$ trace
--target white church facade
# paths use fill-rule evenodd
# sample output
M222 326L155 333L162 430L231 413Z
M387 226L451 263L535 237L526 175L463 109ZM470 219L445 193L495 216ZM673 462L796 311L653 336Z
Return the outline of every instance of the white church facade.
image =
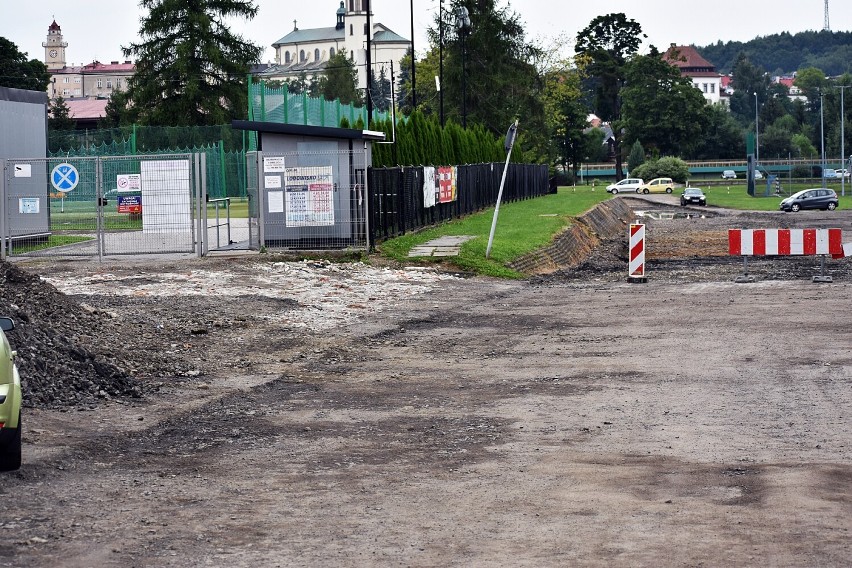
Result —
M391 61L394 72L398 74L400 62L410 48L411 41L398 35L383 24L375 22L371 12L368 31L367 0L346 0L339 3L334 26L306 29L300 29L294 20L294 29L271 45L275 50L275 64L256 71L254 75L263 79L284 81L298 78L303 75L309 80L324 73L325 66L331 57L342 52L356 64L358 88L365 89L367 84L367 38L370 33L370 58L374 76L378 77L383 68L387 78L391 77Z

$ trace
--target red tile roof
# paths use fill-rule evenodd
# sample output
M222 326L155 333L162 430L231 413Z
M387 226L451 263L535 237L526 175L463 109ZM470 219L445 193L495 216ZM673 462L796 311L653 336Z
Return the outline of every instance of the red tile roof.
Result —
M664 58L683 71L715 71L715 66L702 57L693 46L679 46L671 45L664 55Z
M69 109L69 117L76 120L87 119L96 119L106 116L105 108L108 102L108 99L95 99L87 98L75 99L70 98L64 100Z

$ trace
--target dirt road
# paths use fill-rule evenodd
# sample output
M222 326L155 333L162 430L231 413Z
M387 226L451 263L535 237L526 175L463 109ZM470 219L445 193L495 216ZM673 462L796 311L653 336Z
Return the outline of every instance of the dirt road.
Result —
M143 398L107 397L96 404L25 411L24 468L0 476L1 566L788 566L848 566L852 523L852 357L849 350L852 285L848 260L829 261L834 283L814 285L815 258L754 264L757 283L734 284L741 265L713 248L729 225L826 224L849 227L852 213L728 217L723 211L702 219L649 222L649 250L656 250L647 285L626 284L623 243L607 243L586 265L553 276L514 282L454 276L426 270L398 270L318 263L272 263L256 259L191 261L156 265L26 265L80 302L111 313L114 345L163 353L181 362L179 376L137 379L145 386Z

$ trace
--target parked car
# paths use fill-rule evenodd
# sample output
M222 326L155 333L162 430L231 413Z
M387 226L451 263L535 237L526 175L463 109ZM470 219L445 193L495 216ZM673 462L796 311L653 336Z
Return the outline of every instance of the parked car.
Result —
M706 196L700 188L692 187L687 187L684 191L680 198L681 207L690 204L698 204L704 206L706 205Z
M781 201L780 206L780 211L790 211L795 212L801 210L810 209L833 210L837 208L838 204L838 198L836 193L833 189L814 188L800 191Z
M823 178L827 179L831 179L838 178L839 176L835 170L830 168L824 168L822 171Z
M836 170L836 173L839 177L848 178L850 177L850 173L849 170L844 168L845 169L840 169Z
M765 179L761 171L760 173L760 170L755 169L754 174L754 179L756 180L760 180Z
M616 183L606 186L606 191L615 194L625 191L636 192L637 189L644 183L642 179L638 178L626 178Z
M655 178L641 185L636 191L638 193L648 194L649 193L672 193L674 184L672 178Z
M5 333L15 328L13 321L7 317L0 317L0 471L19 470L21 463L21 405L22 397L20 380L17 368L14 362L15 353L11 348Z
M736 173L732 170L724 170L721 175L722 180L723 179L735 179L737 178Z

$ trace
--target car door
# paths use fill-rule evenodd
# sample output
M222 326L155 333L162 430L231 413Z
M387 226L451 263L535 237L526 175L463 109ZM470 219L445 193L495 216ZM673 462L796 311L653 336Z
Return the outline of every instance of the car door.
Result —
M803 197L801 208L804 209L816 209L820 208L820 198L819 194L822 190L811 190L806 193Z

